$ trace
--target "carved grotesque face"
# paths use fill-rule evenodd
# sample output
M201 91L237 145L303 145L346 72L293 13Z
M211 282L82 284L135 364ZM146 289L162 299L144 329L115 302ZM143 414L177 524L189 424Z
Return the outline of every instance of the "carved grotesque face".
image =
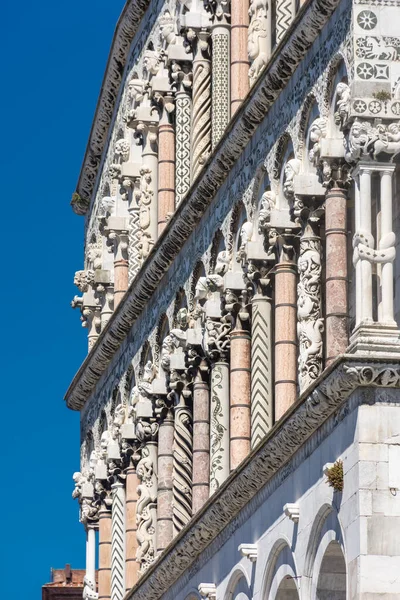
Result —
M159 62L158 57L156 52L152 50L147 50L144 54L143 65L144 69L149 73L153 75L156 75L158 71L159 66Z

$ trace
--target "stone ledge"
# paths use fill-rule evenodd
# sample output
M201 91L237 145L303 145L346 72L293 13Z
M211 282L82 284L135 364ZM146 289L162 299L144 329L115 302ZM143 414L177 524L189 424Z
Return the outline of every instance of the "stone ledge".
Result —
M74 378L65 396L68 407L75 410L81 410L125 337L157 287L165 273L201 219L216 193L229 174L231 167L237 160L266 114L288 82L341 0L310 0L305 3L261 74L259 79L229 125L224 136L204 166L185 198L181 203L132 283L124 297Z
M302 395L283 418L273 428L265 439L229 477L223 485L209 500L188 525L172 542L143 576L133 589L126 594L125 600L158 600L196 560L199 556L247 504L292 457L311 436L331 415L337 411L358 387L400 388L400 361L393 361L360 359L353 356L345 355L340 357L321 375L312 388Z

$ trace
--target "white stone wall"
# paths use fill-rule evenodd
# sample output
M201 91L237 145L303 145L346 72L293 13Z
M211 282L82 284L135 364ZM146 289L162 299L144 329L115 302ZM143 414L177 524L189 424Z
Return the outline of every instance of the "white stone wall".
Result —
M163 596L163 600L185 600L189 597L199 597L198 586L204 583L214 583L217 588L217 600L275 599L330 600L361 598L365 600L393 600L400 597L400 426L399 393L394 392L366 390L355 393L340 416L330 419L301 450L287 467L287 476L281 473L242 512L233 527L221 535L199 558L191 573L187 573ZM327 484L323 466L334 461L343 459L344 475L344 493L337 493ZM258 557L255 563L241 556L238 550L239 544L258 544ZM298 504L300 522L296 523L284 514L283 507L288 503ZM341 550L345 556L347 596L343 595L344 577ZM331 542L329 564L323 561L325 552ZM376 404L361 404L371 401Z

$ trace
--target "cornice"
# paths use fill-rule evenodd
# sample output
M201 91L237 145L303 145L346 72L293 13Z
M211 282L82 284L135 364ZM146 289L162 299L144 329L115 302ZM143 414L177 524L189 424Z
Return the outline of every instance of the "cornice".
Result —
M346 355L341 357L324 372L309 391L301 397L281 421L276 424L259 447L254 450L236 471L232 473L217 493L215 493L187 526L141 578L137 585L125 596L125 600L158 600L184 573L251 500L292 457L320 426L339 409L354 391L361 387L400 388L400 363L393 361L361 359L354 356Z
M261 74L259 79L229 125L224 136L208 160L186 196L179 206L128 290L122 301L78 371L66 393L65 399L69 408L76 410L82 409L121 343L144 308L171 264L199 222L214 196L227 177L230 170L241 154L257 128L293 74L322 29L340 2L340 0L310 0L302 8Z
M96 182L98 170L100 166L102 156L107 140L109 130L112 120L126 63L129 56L130 47L141 22L142 18L150 4L151 0L127 0L117 23L96 108L87 146L77 185L77 192L83 198L90 200Z

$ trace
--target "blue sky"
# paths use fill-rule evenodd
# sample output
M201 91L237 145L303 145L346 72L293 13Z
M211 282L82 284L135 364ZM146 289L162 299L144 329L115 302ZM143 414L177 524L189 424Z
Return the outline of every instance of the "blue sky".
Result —
M70 0L66 3L3 0L1 7L0 43L1 49L1 123L0 167L2 178L2 212L1 227L3 260L2 295L2 388L1 392L2 442L2 552L0 567L2 574L2 596L8 600L41 599L41 585L50 580L50 567L61 568L68 562L75 568L84 568L84 531L78 520L78 506L72 499L72 472L79 468L79 415L65 408L63 395L86 353L86 331L80 327L79 314L70 308L70 301L77 292L73 285L73 274L83 265L83 219L72 212L69 203L80 169L115 25L123 6L123 0Z

